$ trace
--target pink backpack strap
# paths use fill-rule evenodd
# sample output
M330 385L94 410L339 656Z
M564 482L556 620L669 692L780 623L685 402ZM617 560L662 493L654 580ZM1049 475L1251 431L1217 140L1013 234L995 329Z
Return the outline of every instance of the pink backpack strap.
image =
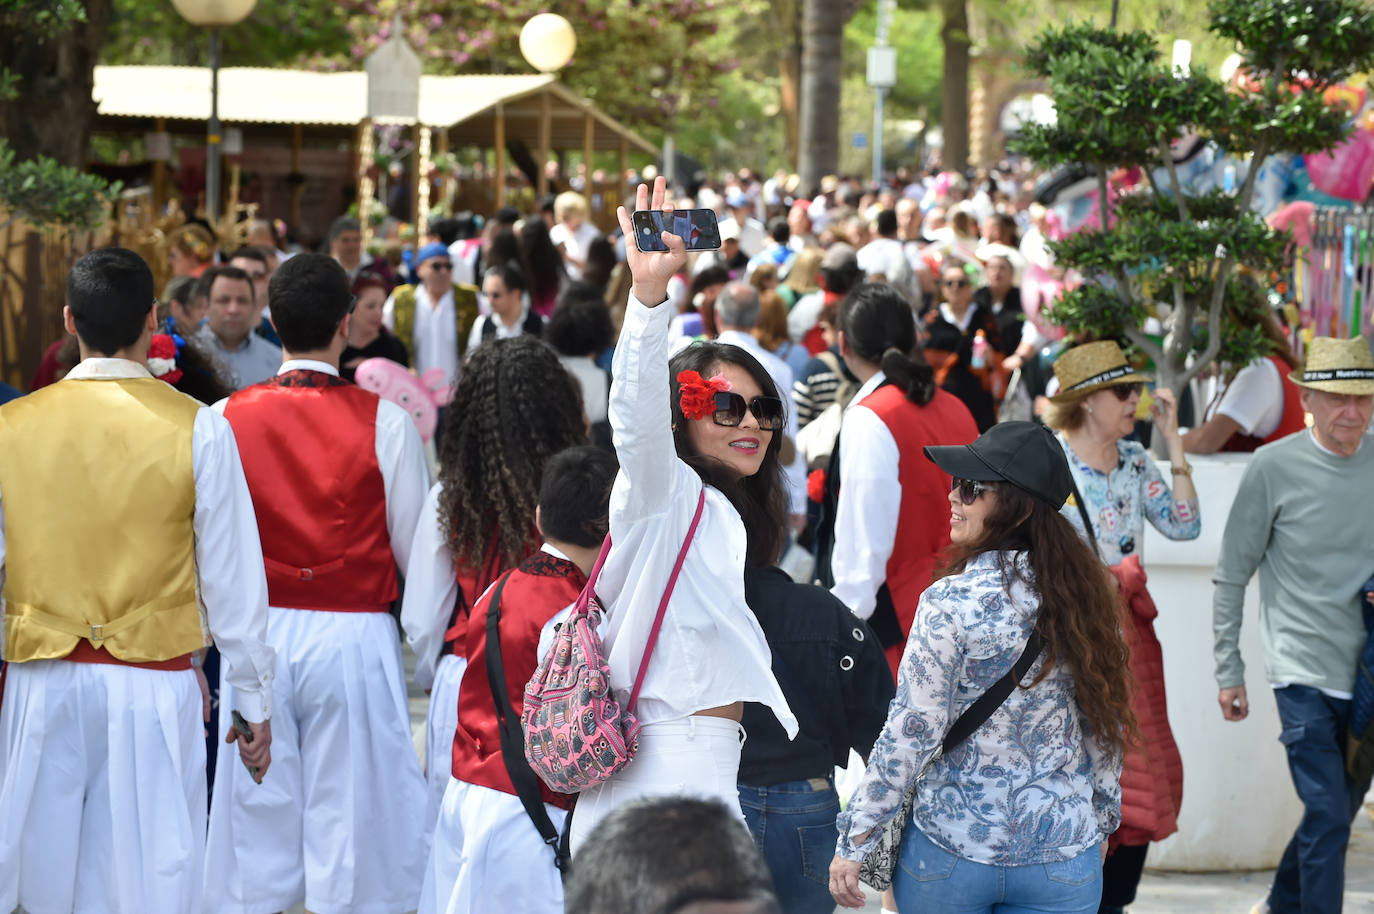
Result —
M696 510L685 539L671 573L646 644L629 700L627 711L633 712L647 670L647 666L655 647L667 606L703 513L705 485L703 485Z

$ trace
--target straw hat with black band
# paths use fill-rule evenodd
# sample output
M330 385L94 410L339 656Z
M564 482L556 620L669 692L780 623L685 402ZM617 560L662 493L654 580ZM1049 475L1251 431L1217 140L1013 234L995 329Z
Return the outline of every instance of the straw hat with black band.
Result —
M1054 371L1060 385L1059 393L1049 399L1056 404L1074 401L1098 390L1118 385L1152 381L1151 375L1136 371L1127 361L1120 347L1116 342L1108 340L1083 344L1069 349L1062 353L1055 362Z
M1301 387L1339 395L1374 396L1374 356L1367 341L1362 336L1346 340L1327 337L1318 337L1313 339L1308 347L1303 370L1290 373L1289 380Z

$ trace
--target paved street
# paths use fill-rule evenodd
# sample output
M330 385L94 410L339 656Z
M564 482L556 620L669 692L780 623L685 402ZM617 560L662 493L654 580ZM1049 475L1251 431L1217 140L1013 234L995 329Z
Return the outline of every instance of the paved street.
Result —
M1272 877L1272 871L1241 873L1171 873L1147 871L1136 903L1129 908L1130 914L1247 914L1255 903L1263 896ZM1374 804L1367 808L1368 815L1357 820L1347 865L1346 914L1374 914ZM409 697L412 727L417 750L423 758L425 717L429 698L412 684ZM875 893L864 911L877 913L882 909ZM408 675L413 672L413 657L407 648L405 655Z

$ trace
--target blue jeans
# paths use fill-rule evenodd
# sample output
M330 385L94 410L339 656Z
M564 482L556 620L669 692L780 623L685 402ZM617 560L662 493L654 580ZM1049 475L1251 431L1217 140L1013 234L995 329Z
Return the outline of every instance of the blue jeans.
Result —
M1342 907L1345 859L1352 823L1370 783L1354 784L1345 776L1344 755L1350 701L1332 698L1309 686L1291 685L1274 691L1282 729L1280 739L1286 749L1290 773L1305 812L1279 863L1268 901L1273 914L1339 914Z
M781 909L789 914L831 914L837 904L828 889L829 867L835 853L838 835L836 821L840 808L838 796L829 778L780 783L767 787L738 786L741 807L752 836L762 851L773 878Z
M1102 888L1100 848L1093 846L1075 858L1061 863L1000 866L979 863L956 856L933 843L912 823L904 831L900 858L893 885L899 912L938 912L948 914L1097 914Z

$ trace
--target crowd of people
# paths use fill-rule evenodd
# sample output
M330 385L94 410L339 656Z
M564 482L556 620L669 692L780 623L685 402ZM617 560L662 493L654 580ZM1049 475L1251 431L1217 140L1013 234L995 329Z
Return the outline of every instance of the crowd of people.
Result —
M172 282L156 297L149 265L120 247L87 253L67 277L66 339L52 344L29 393L0 408L0 560L5 618L0 724L0 911L399 912L572 912L821 911L864 906L866 882L892 911L1121 912L1134 900L1149 845L1177 831L1184 763L1169 728L1156 615L1142 564L1145 524L1178 541L1225 523L1214 608L1219 706L1227 721L1249 712L1238 639L1245 586L1259 572L1266 659L1303 817L1261 911L1340 912L1345 844L1370 777L1345 765L1374 524L1367 432L1374 405L1374 360L1365 341L1314 340L1299 361L1275 321L1271 356L1231 369L1181 430L1181 405L1113 340L1066 340L1022 295L1023 269L1056 270L1044 244L1054 220L1029 203L1026 173L1010 168L977 176L931 175L875 188L831 178L806 197L784 176L639 186L604 234L587 199L569 190L530 211L442 219L401 259L368 255L356 220L339 217L322 252L288 251L267 222L231 251L195 223L170 236ZM690 255L670 232L657 252L633 243L632 210L716 209L722 247ZM1257 449L1229 518L1203 517L1187 453ZM413 684L430 695L422 759L412 742L403 643L414 653ZM578 670L569 704L539 716L551 663ZM840 796L835 774L857 755L864 769L851 796ZM542 774L562 764L582 786L573 794ZM1161 471L1140 434L1170 461Z

